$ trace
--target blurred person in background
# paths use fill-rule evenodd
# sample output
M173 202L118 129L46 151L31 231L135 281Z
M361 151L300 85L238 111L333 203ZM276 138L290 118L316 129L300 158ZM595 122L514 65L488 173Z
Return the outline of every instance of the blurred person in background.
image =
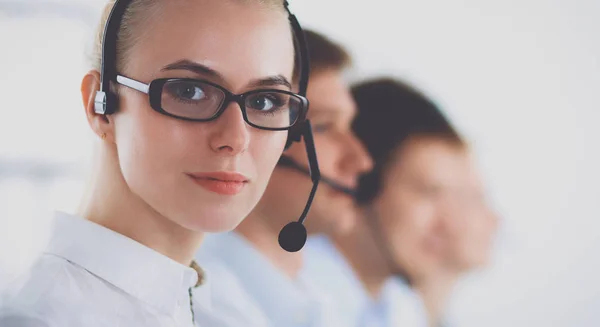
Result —
M455 189L447 201L449 208L447 212L447 221L445 226L448 239L447 246L441 259L419 278L413 278L412 287L417 290L424 302L431 326L448 327L453 325L451 318L446 315L445 309L451 296L453 288L462 277L469 273L486 266L490 259L490 252L497 228L498 219L495 213L486 202L484 187L477 167L474 158L464 165L463 170L459 175L463 178L464 186Z
M303 263L303 251L292 253L284 251L277 242L277 235L284 225L298 217L304 208L312 182L306 171L309 164L302 144L295 144L286 150L271 178L264 194L256 207L234 232L207 236L206 240L196 257L198 262L210 272L212 292L222 298L213 303L214 311L235 321L241 326L314 326L341 327L348 326L331 310L326 294L322 294L298 275ZM351 124L356 114L356 107L348 86L341 75L350 64L350 57L342 47L324 36L308 29L305 33L310 55L311 74L307 95L310 101L308 116L313 126L314 139L321 175L349 188L356 188L359 175L369 170L372 166L371 159L352 131ZM352 197L331 187L324 183L320 183L306 222L308 233L342 234L351 229L357 218L356 206Z
M473 170L468 146L433 102L413 88L399 81L390 79L377 79L364 82L353 87L353 94L360 111L353 124L356 134L366 147L374 161L374 168L360 179L357 197L363 216L349 233L309 238L304 275L327 292L336 295L337 308L342 315L350 317L356 326L439 326L442 320L444 305L457 277L476 263L484 262L489 249L489 241L495 221L481 198L481 187Z
M0 326L146 326L195 326L191 301L205 313L209 310L209 295L202 270L192 261L205 233L232 230L243 220L258 202L285 147L289 129L303 117L307 108L305 99L291 92L295 62L294 45L288 14L281 0L226 1L222 0L139 0L119 1L106 4L99 28L91 69L83 78L80 91L88 123L99 142L89 192L83 199L77 214L58 213L53 223L54 229L48 247L11 295L10 307L0 309ZM119 28L107 28L107 40L115 40L102 50L102 39L111 9L127 4ZM101 82L112 103L106 104L99 93ZM203 326L217 326L216 320ZM193 287L197 298L190 295Z

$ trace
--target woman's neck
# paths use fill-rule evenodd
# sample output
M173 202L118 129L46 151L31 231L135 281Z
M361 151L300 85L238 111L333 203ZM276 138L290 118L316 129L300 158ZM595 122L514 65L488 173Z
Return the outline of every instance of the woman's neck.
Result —
M413 281L413 286L421 296L428 316L429 326L439 326L442 321L445 311L446 305L459 276L458 273L447 271L439 271L426 277L422 277L417 280Z
M108 145L102 143L100 152L87 195L82 201L78 210L80 216L130 238L184 265L189 265L193 259L196 251L201 242L203 237L202 233L191 231L180 226L161 215L130 190L121 173L116 157L116 150Z
M278 242L278 237L279 231L272 222L279 221L271 217L267 217L259 214L258 210L254 210L235 230L256 247L257 250L267 257L269 261L291 279L295 279L302 267L303 261L303 257L301 251L293 253L288 252L281 248Z
M373 233L370 229L371 227L366 220L371 218L363 215L353 230L353 231L346 235L335 237L334 242L339 250L346 258L354 270L367 292L373 300L377 300L385 283L392 275L392 271L387 262L385 254L380 249Z

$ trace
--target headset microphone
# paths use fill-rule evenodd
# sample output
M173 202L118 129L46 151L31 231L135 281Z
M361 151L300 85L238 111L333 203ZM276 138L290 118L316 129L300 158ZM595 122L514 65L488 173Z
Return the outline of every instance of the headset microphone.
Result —
M356 194L356 190L342 185L331 179L324 176L320 176L320 182L327 185L337 191L345 194L355 198ZM278 163L279 166L288 167L308 176L310 176L310 171L296 162L288 156L282 155Z
M320 179L320 173L314 143L311 125L309 120L302 117L303 121L289 131L286 147L288 149L292 142L299 142L303 137L309 164L309 173L313 184L308 200L302 213L298 221L291 222L282 228L279 234L278 241L280 246L285 250L289 252L296 252L302 249L306 242L307 238L307 232L303 223L308 213L315 195ZM297 53L300 65L299 94L305 97L307 89L310 70L310 64L308 48L303 31L298 21L289 9L289 2L284 0L284 6L288 13L289 20L293 29L295 38L296 45L299 51Z
M309 120L304 121L303 136L309 163L309 174L313 183L313 185L308 200L302 213L298 221L291 222L282 228L279 234L278 240L281 247L288 252L296 252L302 249L307 239L307 232L303 223L309 210L315 195L319 182L321 178L315 149L311 125Z

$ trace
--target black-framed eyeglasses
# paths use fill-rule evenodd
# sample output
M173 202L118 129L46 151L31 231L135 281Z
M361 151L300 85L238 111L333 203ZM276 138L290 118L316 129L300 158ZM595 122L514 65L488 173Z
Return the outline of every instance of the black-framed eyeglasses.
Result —
M117 83L149 95L150 106L156 111L162 114L179 119L190 121L205 122L217 119L233 100L240 106L244 120L251 126L265 130L288 130L298 122L304 121L309 101L304 97L289 91L274 89L261 89L249 91L241 94L235 94L217 84L204 80L185 78L165 78L153 80L149 85L121 75L117 75Z

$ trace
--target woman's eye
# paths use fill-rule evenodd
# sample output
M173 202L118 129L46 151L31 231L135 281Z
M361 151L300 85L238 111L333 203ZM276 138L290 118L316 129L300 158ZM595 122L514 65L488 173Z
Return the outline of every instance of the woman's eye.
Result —
M266 111L271 110L274 106L274 104L272 100L265 96L258 96L254 98L253 97L251 105L253 109L261 110L262 111Z
M249 98L247 104L252 109L260 111L272 111L280 109L288 103L285 95L273 93L266 93L264 94L257 94Z
M198 101L204 99L206 95L203 90L203 89L196 85L190 84L181 84L175 87L174 92L177 98L188 100Z

